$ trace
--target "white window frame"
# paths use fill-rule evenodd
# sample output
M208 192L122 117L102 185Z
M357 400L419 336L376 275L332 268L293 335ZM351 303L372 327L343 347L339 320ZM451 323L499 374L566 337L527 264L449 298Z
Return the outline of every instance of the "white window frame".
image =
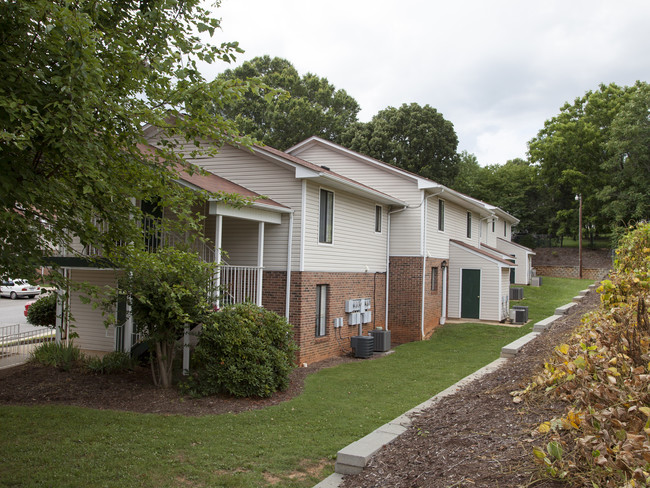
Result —
M323 337L327 335L327 304L329 292L329 285L325 284L316 285L316 310L315 333L315 337Z
M334 205L335 196L333 191L324 188L320 188L319 191L318 231L318 244L331 245L333 244L334 225ZM328 223L331 227L329 234L325 228L323 237L323 195L331 195L331 207L328 218L328 209L325 210L325 218L327 221L325 224L327 227Z
M381 206L376 204L375 209L375 233L380 234L382 233L383 207Z
M445 230L445 200L439 198L438 203L438 231L440 232L444 232Z

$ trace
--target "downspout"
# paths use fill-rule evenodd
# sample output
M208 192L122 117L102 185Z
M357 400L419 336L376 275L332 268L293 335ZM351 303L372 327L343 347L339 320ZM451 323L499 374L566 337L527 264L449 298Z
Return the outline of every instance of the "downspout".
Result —
M293 233L294 213L293 209L289 215L288 247L287 252L286 284L285 311L285 316L288 322L289 321L290 309L290 295L291 281L292 259L292 247Z
M426 261L428 253L426 248L427 242L427 217L428 199L432 197L440 195L444 192L445 188L443 186L440 191L427 196L423 198L423 222L422 231L423 235L421 240L423 260L422 265L422 281L421 304L421 339L425 337L424 330L425 297L426 281Z
M306 213L306 206L307 182L304 178L302 181L301 198L301 229L300 240L299 271L304 271L304 253L305 241Z
M386 274L385 297L385 329L388 330L389 304L389 299L390 265L390 241L391 219L391 214L398 213L403 211L409 208L408 205L401 208L387 213L387 236L386 259Z

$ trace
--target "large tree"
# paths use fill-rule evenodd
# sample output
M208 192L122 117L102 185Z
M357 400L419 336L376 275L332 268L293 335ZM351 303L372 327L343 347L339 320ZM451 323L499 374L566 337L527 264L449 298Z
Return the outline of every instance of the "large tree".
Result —
M606 147L609 158L602 166L608 177L606 183L598 194L603 206L603 214L615 225L626 227L636 222L650 218L650 84L638 84L638 89L634 92L616 115L611 125L609 139Z
M582 97L576 99L573 104L566 103L558 115L545 122L544 127L529 144L530 160L541 165L541 176L548 198L548 204L554 215L548 223L548 231L558 235L574 234L577 229L577 204L574 195L581 194L583 198L584 223L592 233L602 230L609 230L614 223L614 208L619 206L611 203L628 192L628 188L635 185L635 178L648 179L648 174L639 174L634 171L619 172L613 171L624 159L625 149L619 145L615 148L610 141L614 137L620 140L625 129L620 127L613 132L614 121L619 119L618 125L623 126L635 123L624 117L618 117L632 96L647 84L639 82L631 87L620 87L614 84L600 86L598 90L588 92ZM624 217L616 215L617 220Z
M448 121L435 109L428 105L422 106L416 103L404 104L400 108L389 107L380 111L368 123L357 123L348 130L343 139L343 145L354 150L447 185L453 182L458 172L458 157L457 153L458 139L452 123Z
M204 44L197 33L214 31L220 24L194 0L17 0L0 2L0 206L0 275L28 276L56 246L71 249L71 235L77 235L83 244L109 248L117 242L137 239L137 209L132 204L132 198L159 202L164 206L174 205L183 216L181 186L170 184L181 156L174 139L177 135L191 144L200 138L211 138L218 142L243 142L229 122L216 117L207 109L216 100L224 104L247 88L243 83L205 82L195 62L231 61L239 50L237 43L224 43L217 47ZM137 144L143 142L142 129L147 124L162 127L162 158L140 150Z
M311 136L319 136L338 143L341 135L346 128L356 121L360 108L356 100L341 89L337 89L325 79L309 72L301 77L293 65L285 59L267 56L257 57L236 68L227 70L218 76L218 81L259 80L265 87L249 91L244 97L221 104L215 111L234 122L242 133L250 135L264 144L284 150Z

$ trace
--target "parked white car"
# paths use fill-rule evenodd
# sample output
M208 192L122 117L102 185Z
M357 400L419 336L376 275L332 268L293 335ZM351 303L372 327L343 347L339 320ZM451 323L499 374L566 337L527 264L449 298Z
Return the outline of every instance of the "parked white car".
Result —
M15 279L13 280L4 280L0 282L0 296L15 299L19 297L26 297L33 298L41 293L40 286L30 284L27 280L21 279Z

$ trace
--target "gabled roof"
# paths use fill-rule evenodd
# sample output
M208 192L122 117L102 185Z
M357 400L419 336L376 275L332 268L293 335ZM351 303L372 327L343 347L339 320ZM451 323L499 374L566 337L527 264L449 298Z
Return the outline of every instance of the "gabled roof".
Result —
M470 205L486 216L496 216L511 221L517 224L520 220L499 208L477 199L447 187L429 179L395 166L351 150L330 141L321 138L317 136L313 136L288 149L286 152L291 154L298 155L311 147L318 145L325 146L335 151L380 168L395 175L410 179L417 183L418 189L427 190L435 190L441 193L445 193L465 205Z
M479 255L506 267L514 268L518 265L512 263L501 258L485 250L481 249L475 247L458 240L450 239L450 244L453 244ZM499 251L500 254L504 254L503 253Z
M278 150L269 146L254 145L252 148L254 153L271 158L277 161L294 166L296 169L296 178L308 178L316 180L322 180L324 184L332 187L342 189L354 193L359 194L383 204L403 207L407 206L406 202L352 179L330 170L329 168L312 163L287 153Z
M519 248L525 251L529 254L535 255L536 253L531 249L527 247L517 243L499 237L497 240L513 246L514 247Z
M212 193L236 193L240 195L254 200L251 205L255 207L263 207L270 210L274 209L281 212L290 212L289 208L244 187L212 173L202 173L198 167L196 172L189 174L185 168L176 163L175 169L178 173L178 179L182 182L197 189L203 190ZM142 144L138 144L137 147L142 153L156 154L156 148L150 145Z
M504 255L513 256L507 252L487 245L488 244L480 243L480 248L484 248L492 252L500 255Z

